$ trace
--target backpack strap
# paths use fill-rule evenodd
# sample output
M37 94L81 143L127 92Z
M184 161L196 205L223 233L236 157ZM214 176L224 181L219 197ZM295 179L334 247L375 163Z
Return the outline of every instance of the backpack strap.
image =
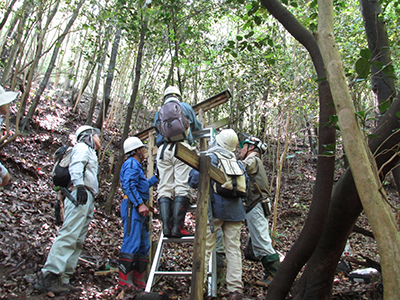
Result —
M161 147L162 147L161 153L160 155L160 159L162 160L164 156L164 153L167 147L168 143L166 142L164 142ZM172 142L170 145L169 149L167 150L172 151L174 146L175 146L176 142Z

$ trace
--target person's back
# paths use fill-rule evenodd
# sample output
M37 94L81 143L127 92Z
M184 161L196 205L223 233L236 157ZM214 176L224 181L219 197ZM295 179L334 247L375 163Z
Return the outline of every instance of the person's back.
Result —
M191 203L192 196L192 192L187 182L190 169L189 166L174 156L174 149L176 142L182 142L184 146L192 150L196 149L192 144L193 140L192 131L202 130L202 126L196 117L193 108L188 104L181 101L181 93L177 87L171 86L164 91L164 103L174 104L175 109L177 104L182 110L183 116L177 120L177 116L166 109L165 115L174 115L173 120L160 120L160 111L156 113L154 124L157 136L156 142L158 149L156 160L159 177L158 194L158 203L163 223L163 232L165 237L179 237L190 234L184 228L184 223L185 215ZM187 128L181 123L189 120L189 125L188 130L185 130L184 134L176 135L176 131L172 134L174 138L162 136L166 134L164 129L170 125L174 130Z

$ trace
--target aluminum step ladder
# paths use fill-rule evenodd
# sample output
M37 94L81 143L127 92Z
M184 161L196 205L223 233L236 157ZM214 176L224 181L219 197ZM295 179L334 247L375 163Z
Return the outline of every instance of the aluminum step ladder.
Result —
M155 277L160 275L167 276L174 276L178 277L185 276L192 276L192 271L165 271L159 270L160 263L163 253L165 243L193 243L196 237L192 236L186 236L179 238L172 238L164 237L163 231L161 231L156 250L151 267L146 286L145 292L151 292L155 279ZM209 262L209 266L207 271L208 281L208 295L216 298L217 292L217 278L216 255L215 247L211 254ZM192 205L188 211L195 211L197 207L196 205Z

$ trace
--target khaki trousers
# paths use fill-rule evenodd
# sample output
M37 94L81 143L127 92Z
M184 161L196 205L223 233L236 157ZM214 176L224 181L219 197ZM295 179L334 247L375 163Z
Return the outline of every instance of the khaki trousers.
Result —
M207 226L206 245L205 270L208 270L209 261L211 253L215 246L216 240L216 233L219 228L221 228L223 233L223 237L226 259L227 268L226 281L228 292L236 292L243 293L242 270L242 261L240 245L240 238L242 223L242 221L233 222L229 221L224 221L214 218L214 231L212 234L209 225ZM207 276L206 275L205 280L206 282Z

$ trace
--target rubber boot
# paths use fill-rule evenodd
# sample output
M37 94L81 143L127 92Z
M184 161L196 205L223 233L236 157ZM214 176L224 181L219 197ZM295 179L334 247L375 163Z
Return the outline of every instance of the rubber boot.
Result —
M38 280L35 284L35 289L38 290L42 292L51 292L57 295L63 295L68 293L72 291L68 284L67 286L66 284L62 284L60 275L49 272L45 277L41 271Z
M268 287L271 283L277 271L280 264L279 255L280 254L276 253L270 255L264 256L261 260L263 266L265 270L265 276L264 280L260 281L256 281L256 285L266 287Z
M184 228L184 222L186 213L190 205L190 200L188 197L182 196L176 196L174 201L173 214L173 224L172 231L171 233L172 237L179 237L190 235Z
M138 291L143 291L146 287L146 283L144 274L145 274L149 260L148 261L148 256L136 256L135 259L135 266L132 279L133 283L136 287L137 292Z
M134 254L126 253L120 253L119 260L118 258L119 276L119 285L122 286L127 286L129 287L133 286L132 277L133 277L134 265Z
M171 230L172 226L171 221L172 200L166 197L161 197L158 201L162 220L163 224L163 232L165 237L171 237Z

